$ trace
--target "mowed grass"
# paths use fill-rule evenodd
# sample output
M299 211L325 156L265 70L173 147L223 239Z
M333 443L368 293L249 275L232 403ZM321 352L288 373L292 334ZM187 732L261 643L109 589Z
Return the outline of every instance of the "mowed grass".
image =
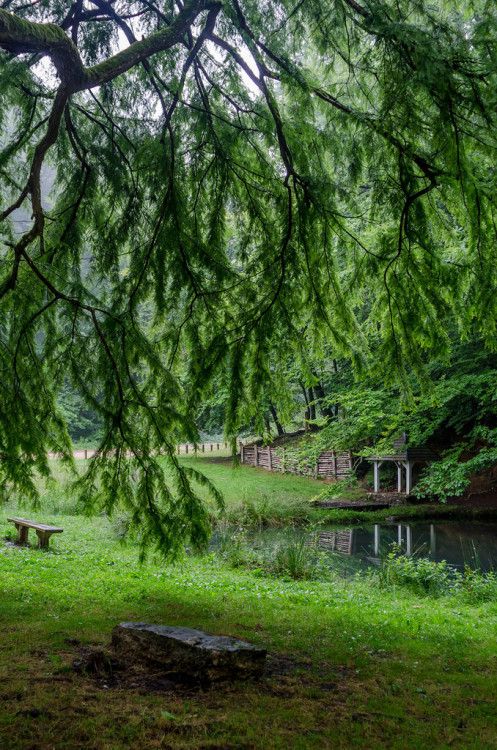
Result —
M318 518L319 514L308 502L325 488L325 480L297 476L289 473L274 472L248 465L235 464L228 450L223 450L212 454L180 455L180 463L187 467L192 467L204 474L217 488L222 494L225 502L225 512L219 512L208 488L195 484L195 489L200 497L204 500L214 523L224 519L234 523L242 523L248 525L278 525L290 522L301 522ZM76 501L68 489L69 478L60 469L54 461L54 473L60 482L60 489L47 491L43 498L44 506L58 513L69 513L76 508ZM364 494L363 490L354 488L343 492L344 499L352 499ZM84 470L84 461L76 461L80 470Z
M381 588L373 578L345 580L337 576L325 582L283 580L225 567L216 556L189 557L169 566L156 556L140 566L136 547L120 545L111 522L105 516L89 519L69 513L73 499L58 494L46 497L45 511L33 514L37 519L63 526L64 533L52 537L50 551L12 546L4 540L14 528L6 519L11 513L28 514L13 504L0 509L0 747L39 750L58 748L118 749L123 748L239 749L336 748L494 748L497 744L497 606L495 601L472 607L460 599L421 597L402 589ZM267 673L259 682L218 685L205 690L167 689L156 672L131 666L112 675L75 673L72 662L93 650L109 648L111 630L120 621L140 621L193 627L248 640L268 649ZM260 478L271 478L270 473L247 469L266 493Z
M257 468L251 465L235 465L229 456L216 457L198 455L181 457L181 462L186 466L192 466L207 476L223 494L226 506L225 514L219 514L212 505L213 520L219 520L223 515L230 521L248 524L277 524L310 520L316 516L316 510L309 506L309 501L323 490L326 481ZM365 493L361 489L350 489L343 493L345 499L353 499ZM208 502L212 502L207 489L199 486L198 490L201 497Z

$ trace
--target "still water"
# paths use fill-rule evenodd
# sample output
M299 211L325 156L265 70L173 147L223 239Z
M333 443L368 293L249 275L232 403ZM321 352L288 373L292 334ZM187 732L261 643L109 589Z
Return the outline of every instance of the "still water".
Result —
M259 531L248 531L243 534L243 543L247 548L262 552L305 538L305 543L314 546L336 564L338 558L358 569L377 564L382 557L397 546L403 554L427 557L435 561L445 561L458 568L468 565L472 568L480 567L487 571L497 568L497 523L476 523L463 521L426 524L390 524L347 528L335 526L321 526L314 530L292 529L263 529ZM213 550L223 542L223 532L215 532L211 543Z

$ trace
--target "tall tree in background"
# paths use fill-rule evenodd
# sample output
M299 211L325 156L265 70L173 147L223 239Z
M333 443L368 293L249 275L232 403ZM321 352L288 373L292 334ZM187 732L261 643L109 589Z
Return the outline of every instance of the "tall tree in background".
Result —
M206 515L191 484L203 478L178 466L173 450L176 437L193 440L196 432L191 416L216 372L230 372L226 433L234 436L243 399L258 399L269 353L288 357L288 344L303 328L317 350L325 342L360 367L367 363L363 332L377 337L376 355L386 379L407 382L407 367L422 380L424 352L449 353L445 322L452 315L463 334L476 329L487 345L495 345L496 193L497 12L493 2L394 0L177 0L3 1L0 7L0 88L2 128L0 160L0 444L2 477L20 490L34 493L33 470L48 474L47 448L69 454L70 442L53 397L65 378L102 417L105 437L80 486L87 503L128 504L148 541L173 552L185 536L200 544L207 535ZM44 166L54 171L51 206L43 204L41 184ZM177 482L171 492L155 453L164 451ZM16 212L24 209L31 218L21 233ZM188 370L180 385L177 368L179 360Z

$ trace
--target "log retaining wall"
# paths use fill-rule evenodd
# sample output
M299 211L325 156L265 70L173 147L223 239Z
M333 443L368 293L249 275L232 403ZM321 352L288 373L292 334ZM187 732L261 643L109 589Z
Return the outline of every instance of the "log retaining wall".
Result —
M317 463L314 467L302 467L297 460L286 453L285 448L277 448L269 446L261 447L256 445L242 446L240 456L241 463L250 464L270 470L294 473L310 476L321 476L337 480L345 478L352 469L352 456L350 452L324 451L320 456Z

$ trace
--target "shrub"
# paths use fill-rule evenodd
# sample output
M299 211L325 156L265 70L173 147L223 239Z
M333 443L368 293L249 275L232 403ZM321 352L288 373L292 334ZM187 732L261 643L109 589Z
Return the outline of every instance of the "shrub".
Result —
M312 498L310 502L317 501L324 501L340 497L346 490L356 486L358 483L356 477L351 473L347 478L336 481L325 486L325 487L319 494Z
M458 576L454 586L454 591L470 604L475 604L486 601L497 600L497 573L493 572L484 573L481 569L473 570L468 566L466 566L464 572Z
M451 582L457 575L457 571L445 561L435 562L425 558L407 557L403 555L398 556L395 551L387 554L381 563L380 574L380 582L384 585L394 585L407 587L419 593L428 594L438 596L448 591Z
M434 596L444 595L458 597L471 604L477 604L486 601L497 600L497 572L483 572L480 567L472 569L467 565L462 573L445 561L435 562L425 558L398 556L395 550L386 555L382 562L379 574L379 581L382 586L403 586L409 588L417 593Z

